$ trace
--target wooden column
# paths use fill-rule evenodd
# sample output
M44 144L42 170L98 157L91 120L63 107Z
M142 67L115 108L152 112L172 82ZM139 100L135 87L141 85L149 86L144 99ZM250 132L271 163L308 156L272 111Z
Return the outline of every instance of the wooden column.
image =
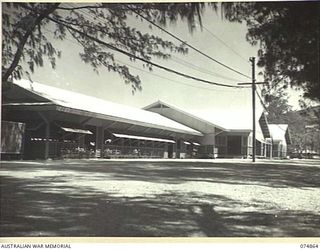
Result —
M50 122L48 118L43 114L40 112L38 112L39 115L45 123L45 142L44 155L44 159L48 159L49 157L50 143L49 145L50 131Z
M78 138L79 140L79 147L81 148L85 148L85 134L80 134Z
M50 134L50 123L48 122L46 122L45 133L45 153L44 158L47 159L49 158L49 154L50 146L49 142Z
M95 144L96 150L96 157L99 158L103 158L104 142L104 129L101 127L96 127L96 146Z

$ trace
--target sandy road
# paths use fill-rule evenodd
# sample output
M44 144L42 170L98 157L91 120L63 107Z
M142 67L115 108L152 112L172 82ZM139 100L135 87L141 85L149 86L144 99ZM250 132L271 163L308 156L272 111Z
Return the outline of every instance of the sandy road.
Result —
M0 171L1 185L1 219L0 232L2 236L208 236L287 236L320 236L320 198L320 167L317 161L259 161L255 164L243 160L187 161L105 161L79 160L73 161L24 162L2 162Z

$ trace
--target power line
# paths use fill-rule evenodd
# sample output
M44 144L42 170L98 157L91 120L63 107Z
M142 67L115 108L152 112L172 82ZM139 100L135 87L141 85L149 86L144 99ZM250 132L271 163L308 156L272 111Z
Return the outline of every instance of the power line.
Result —
M197 65L191 63L187 61L177 57L173 55L171 55L171 60L182 65L186 67L191 68L200 72L203 73L216 77L228 80L234 81L238 81L238 79L233 78L222 75L218 73L213 72L207 69L200 67Z
M166 67L156 63L149 61L145 59L118 48L99 39L91 36L71 26L67 22L63 20L59 20L59 21L49 16L47 16L47 20L48 19L55 23L62 25L70 30L90 39L91 40L105 46L106 47L110 49L118 52L128 56L129 58L133 58L139 60L148 64L169 72L182 76L186 78L210 84L223 87L236 88L245 88L247 87L242 87L224 84L211 81L192 76ZM35 10L29 7L25 6L22 6L25 8L32 11L36 12Z
M114 60L116 61L127 66L143 72L153 75L159 78L160 78L173 82L183 85L184 85L196 88L206 89L212 91L217 91L228 92L230 91L224 90L218 90L205 87L201 86L196 86L189 84L188 84L165 77L151 72L131 65L129 65L119 60Z
M130 53L124 50L118 48L99 39L91 36L79 30L72 27L67 24L63 24L64 26L73 31L92 40L93 41L105 46L106 47L110 49L118 52L128 56L129 58L133 58L139 60L148 64L164 70L184 77L198 81L204 82L206 83L224 87L239 88L238 86L229 85L215 82L203 79L186 74L166 67L143 58ZM60 23L61 25L61 21L58 21L52 18L49 19L53 21L53 22Z
M122 50L102 41L96 38L86 34L83 32L72 27L73 26L68 25L66 21L62 20L58 21L48 16L47 18L52 21L56 23L61 24L67 28L83 36L85 36L93 41L94 41L103 45L111 49L122 53L130 57L132 57L145 62L151 65L153 65L157 67L177 74L183 76L200 81L205 81L203 82L209 83L220 86L226 86L235 88L237 86L234 86L222 84L212 82L198 78L179 72L172 70L160 65L151 62L137 56L133 55L128 52ZM259 98L261 102L262 100L259 94L257 93ZM35 11L31 8L26 8L33 11Z
M273 82L273 86L271 86L269 90L268 89L267 94L271 94L270 93L272 90L273 89L283 80L284 80L285 76L282 77L277 81L274 83Z
M265 104L262 99L258 92L256 91L258 98L259 98L262 105L265 111L268 112L268 110L266 106L265 105ZM286 129L284 129L278 124L272 124L274 123L270 124L271 125L275 125L281 130L286 132Z
M216 73L200 67L187 61L177 57L173 55L171 55L171 60L176 62L187 67L192 68L202 73L203 73L217 77L228 80L234 81L238 81L238 79L227 77L218 73ZM88 13L83 10L77 10L80 12L85 15L88 19L89 17L94 24L94 17L89 14L91 13ZM102 20L101 17L97 17L97 18Z
M170 32L158 25L154 22L145 17L138 12L127 5L127 8L145 20L158 28L167 34L184 44L191 48L197 52L213 61L226 68L249 79L251 79L250 77L232 68L221 62L206 54L201 51L193 46L189 44Z
M183 85L191 87L196 88L206 89L210 91L227 92L234 92L232 91L225 90L213 89L203 86L194 86L193 84L189 84L175 80L162 76L140 68L132 65L127 64L122 61L115 59L115 61L134 69L138 70L157 77L160 78L173 82ZM201 67L199 67L186 61L181 59L182 58L176 58L184 62L197 68L201 69ZM68 41L80 47L82 47L82 46L69 39L66 38ZM219 75L219 74L211 72L203 68L204 70L208 71L208 73L206 72L207 74L212 73L212 75ZM234 79L226 77L222 75L220 76L223 78L229 79L237 81L237 79ZM87 13L88 15L90 14L83 11L77 10L79 11L86 15ZM52 33L54 32L47 30ZM241 88L244 89L248 89L246 88ZM93 17L91 16L90 16L91 18Z
M266 106L265 105L265 104L262 99L262 98L256 89L256 93L262 105L266 112L267 111L268 111Z
M248 63L248 60L240 54L230 46L227 43L217 36L207 28L203 25L205 24L201 24L204 30L205 30L212 36L223 44L228 48L242 59Z
M261 92L263 90L261 86L259 84L258 87L260 90Z
M153 75L159 78L160 78L173 82L183 85L192 87L197 88L206 89L211 91L226 92L232 92L234 91L223 90L219 90L210 88L203 86L196 86L182 82L171 79L154 73L147 70L141 69L141 68L130 65L120 60L115 59L114 61L115 61L122 64L128 66L126 67L132 68L138 70L142 72L149 73L147 74ZM82 46L78 43L73 41L73 40L66 38L65 39L65 40L82 48ZM46 28L43 28L43 29L52 34L54 34L54 32Z
M186 66L187 63L188 65L192 66L190 67L195 69L196 68L201 72L215 76L216 76L227 79L236 80L236 81L239 79L234 79L226 77L222 75L215 73L203 68L205 70L201 70L202 68L186 61L176 57L177 60L170 58L174 61L178 63ZM161 78L174 82L185 85L193 87L195 87L195 86L187 84L177 81L161 76L150 72L131 65L129 65L119 60L115 60L127 66L149 74L154 75L160 78ZM81 12L87 16L88 17L89 15L91 19L93 17L88 13L81 10L78 10ZM226 46L228 47L236 53L235 51L226 44L220 39L217 37L215 37L219 40ZM178 60L183 61L185 64L178 62ZM207 30L210 34L214 36L209 30ZM213 89L205 88L204 89L212 90ZM100 18L99 16L98 18Z

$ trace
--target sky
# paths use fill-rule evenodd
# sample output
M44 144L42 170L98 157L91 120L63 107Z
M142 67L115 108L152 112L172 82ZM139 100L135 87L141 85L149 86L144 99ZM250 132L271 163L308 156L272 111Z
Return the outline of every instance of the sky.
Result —
M54 71L47 62L44 67L37 68L32 76L32 80L38 82L115 102L141 108L159 100L187 109L196 109L209 110L218 107L228 108L230 106L235 106L246 109L251 107L251 89L235 89L215 86L185 78L154 67L152 72L147 70L138 62L132 62L125 56L115 53L116 58L127 65L132 73L139 76L142 82L142 90L133 94L131 86L126 84L118 74L110 72L102 67L97 75L91 67L80 60L79 53L83 50L70 36L67 40L53 42L56 48L62 51L62 58L57 60L57 65ZM245 39L247 29L244 24L232 23L222 19L219 14L208 8L203 15L203 28L198 27L195 31L191 33L186 22L180 21L172 25L168 25L165 29L219 61L251 77L251 67L249 57L256 57L258 48L251 45ZM165 60L154 59L153 61L172 69L197 77L225 84L235 85L239 82L248 82L252 81L223 67L189 48L189 53L185 55L173 54L171 59ZM129 18L130 23L142 31L157 35L165 39L179 43L155 27L149 29L147 23L134 18ZM300 93L291 91L290 103L294 108L298 108L298 97ZM43 31L48 33L48 37L52 35L53 27L47 27ZM258 82L263 80L256 74ZM262 70L256 69L257 73Z

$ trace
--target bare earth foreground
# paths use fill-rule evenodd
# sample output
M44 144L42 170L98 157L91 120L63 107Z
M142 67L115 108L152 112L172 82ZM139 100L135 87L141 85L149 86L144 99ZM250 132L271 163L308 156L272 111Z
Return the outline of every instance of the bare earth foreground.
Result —
M1 215L0 236L179 236L210 236L229 237L233 236L266 237L274 236L299 237L320 237L320 161L303 160L277 161L261 161L254 164L249 161L242 160L178 161L154 161L68 160L70 161L1 162L0 176L1 182Z

